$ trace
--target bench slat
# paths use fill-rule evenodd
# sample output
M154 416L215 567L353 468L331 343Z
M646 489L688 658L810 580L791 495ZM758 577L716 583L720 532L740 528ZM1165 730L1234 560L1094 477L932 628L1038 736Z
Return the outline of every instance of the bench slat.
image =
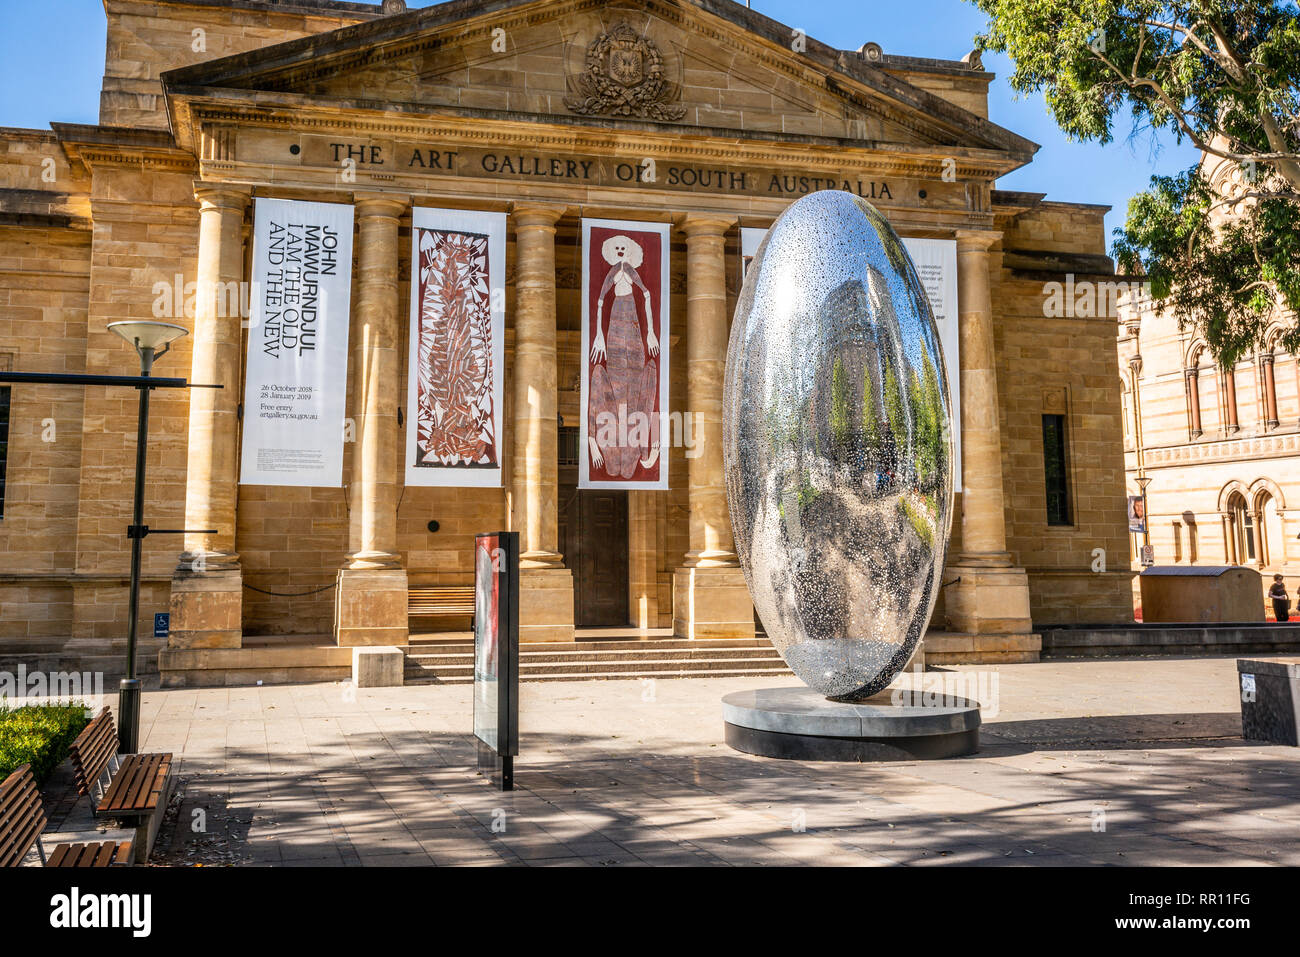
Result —
M47 862L47 867L58 867L69 866L66 862L72 851L73 845L67 844L59 844L49 856Z
M156 810L169 772L172 759L172 754L141 754L126 757L98 806L97 813L106 814L139 814L150 813Z
M112 756L117 753L117 734L110 710L107 706L78 736L70 748L75 780L79 795L92 795L94 785L99 779Z
M59 844L50 856L47 867L100 867L123 866L130 864L132 843L130 840L121 842L108 841L79 844Z
M12 773L0 786L0 866L18 866L24 860L47 823L41 800L30 765L24 765ZM46 862L48 867L103 867L130 864L132 842L63 843L56 846Z
M408 587L408 615L413 616L436 615L473 615L475 611L475 589L473 585L433 586L416 585Z
M47 823L30 764L25 764L10 774L0 786L0 866L18 866L29 852Z

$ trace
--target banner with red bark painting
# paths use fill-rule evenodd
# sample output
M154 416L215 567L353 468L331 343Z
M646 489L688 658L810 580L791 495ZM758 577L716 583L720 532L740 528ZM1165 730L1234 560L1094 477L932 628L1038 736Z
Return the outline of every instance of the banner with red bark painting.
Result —
M669 283L670 226L666 224L584 219L582 226L582 298L581 453L579 457L579 488L597 489L668 489L667 455L662 443L668 441Z
M450 487L499 487L502 483L502 403L504 372L504 305L506 214L416 207L412 213L412 249L406 476L406 485Z

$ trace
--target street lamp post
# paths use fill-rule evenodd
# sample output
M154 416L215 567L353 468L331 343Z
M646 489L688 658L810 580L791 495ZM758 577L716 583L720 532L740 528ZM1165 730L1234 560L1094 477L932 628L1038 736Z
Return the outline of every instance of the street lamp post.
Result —
M134 388L140 391L133 512L133 523L126 531L132 547L126 675L120 686L119 711L119 750L124 753L138 752L140 684L135 675L135 661L142 541L148 534L215 534L216 530L152 529L142 523L150 391L156 388L190 389L197 388L223 388L222 384L197 384L178 378L156 378L151 375L153 362L168 351L172 342L188 332L182 326L154 321L125 321L108 324L109 328L133 345L140 357L141 375L133 376L75 373L0 372L0 383Z
M1154 558L1148 563L1147 558L1150 554L1150 519L1147 495L1147 488L1153 479L1149 476L1141 475L1136 479L1142 499L1143 513L1143 535L1142 564L1154 564Z
M125 753L138 753L141 686L135 673L140 583L143 541L148 532L143 520L149 407L152 385L140 385L132 526L127 529L131 544L131 554L126 673L120 683L118 724L120 750ZM156 321L123 321L110 324L106 327L133 345L140 358L141 378L150 378L154 361L169 351L171 342L188 333L184 327Z

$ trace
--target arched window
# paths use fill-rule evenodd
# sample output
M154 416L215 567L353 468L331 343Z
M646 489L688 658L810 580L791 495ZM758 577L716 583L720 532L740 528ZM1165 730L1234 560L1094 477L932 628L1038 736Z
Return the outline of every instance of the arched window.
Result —
M1256 511L1258 518L1260 544L1259 548L1261 565L1282 565L1286 560L1286 546L1281 516L1278 510L1277 503L1273 495L1263 490L1256 499Z
M1244 497L1239 493L1234 493L1228 501L1228 512L1235 553L1234 560L1236 564L1257 563L1258 557L1257 529L1254 516Z

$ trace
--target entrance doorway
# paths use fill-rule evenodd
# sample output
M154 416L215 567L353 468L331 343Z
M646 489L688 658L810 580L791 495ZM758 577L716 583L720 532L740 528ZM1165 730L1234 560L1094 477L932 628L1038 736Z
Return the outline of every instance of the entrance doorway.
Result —
M578 428L561 428L559 438L558 491L558 528L559 548L574 580L575 626L579 628L602 627L626 627L629 622L628 495L623 490L578 490Z

